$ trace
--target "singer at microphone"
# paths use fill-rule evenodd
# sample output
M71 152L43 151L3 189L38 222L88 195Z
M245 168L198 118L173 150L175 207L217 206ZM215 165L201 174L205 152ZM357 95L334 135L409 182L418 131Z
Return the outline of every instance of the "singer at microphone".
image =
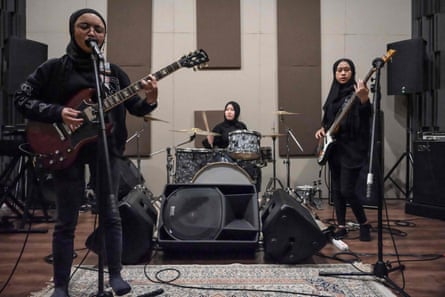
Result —
M87 46L91 48L93 52L99 59L103 60L104 58L103 54L99 47L96 39L92 38L88 38L85 42Z

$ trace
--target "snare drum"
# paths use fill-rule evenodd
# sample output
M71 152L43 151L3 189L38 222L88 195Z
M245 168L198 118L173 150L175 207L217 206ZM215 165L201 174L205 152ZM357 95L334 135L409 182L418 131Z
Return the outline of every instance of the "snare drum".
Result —
M243 130L237 130L229 133L229 137L228 154L235 159L248 160L252 160L259 159L260 155L260 144L261 134L257 132L253 131Z
M254 184L254 182L249 175L244 169L234 163L218 162L216 163L211 163L205 166L198 171L192 179L192 183L201 184Z

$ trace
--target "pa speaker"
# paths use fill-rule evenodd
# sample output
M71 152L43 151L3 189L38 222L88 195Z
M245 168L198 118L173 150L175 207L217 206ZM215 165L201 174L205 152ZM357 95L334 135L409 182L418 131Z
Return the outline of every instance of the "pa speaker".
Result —
M152 195L149 190L141 186L135 188L125 197L121 201L119 205L119 210L122 222L122 236L123 242L122 259L122 263L126 265L140 264L150 259L153 246L153 235L157 219L157 212L151 203L150 198ZM95 253L99 253L99 246L98 233L97 228L88 238L86 242L86 246Z
M8 67L7 68L5 78L5 88L8 94L14 94L21 84L27 77L30 74L41 64L47 60L48 45L31 40L29 40L11 36L5 45L5 55Z
M396 50L395 54L387 64L388 73L387 77L388 95L399 95L419 93L425 90L426 86L425 82L427 78L425 64L426 59L425 50L425 46L426 42L420 38L411 39L387 44L387 48Z
M325 246L327 242L327 238L318 225L310 212L284 190L280 189L275 191L266 205L261 217L263 227L262 229L264 241L264 247L265 255L280 263L298 263L308 258Z
M222 185L204 184L171 184L166 186L163 194L164 198L161 207L158 228L158 243L166 251L171 251L187 249L192 250L219 250L226 250L230 249L252 251L256 249L260 231L259 215L257 194L254 185L236 185L226 184Z
M437 141L415 141L413 147L414 156L413 173L413 195L412 200L405 204L405 209L407 213L433 218L445 219L445 153L445 142Z

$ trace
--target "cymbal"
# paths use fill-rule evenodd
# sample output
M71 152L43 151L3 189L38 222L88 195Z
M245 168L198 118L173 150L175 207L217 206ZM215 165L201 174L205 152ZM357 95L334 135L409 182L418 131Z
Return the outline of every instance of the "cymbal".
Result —
M262 137L282 137L288 135L286 134L278 133L274 133L272 134L265 134L263 135L262 133Z
M193 133L197 135L202 135L206 136L211 135L216 136L220 136L221 134L213 132L203 130L199 128L193 128L189 129L173 130L172 131L176 132L189 133Z
M150 115L146 115L142 118L144 118L144 121L160 121L165 123L169 123L170 122L154 117Z
M290 112L282 110L278 110L280 111L274 112L278 115L300 115L301 113Z

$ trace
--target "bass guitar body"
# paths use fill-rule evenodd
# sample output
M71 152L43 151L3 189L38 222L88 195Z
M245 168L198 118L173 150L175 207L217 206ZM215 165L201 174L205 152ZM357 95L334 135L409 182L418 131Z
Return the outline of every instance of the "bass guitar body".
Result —
M326 164L329 158L329 156L335 143L335 139L333 137L330 133L327 133L322 139L321 137L318 147L318 156L317 161L320 166L322 166Z
M90 142L96 141L100 126L96 116L96 104L90 100L95 90L91 89L85 89L76 94L69 102L66 106L82 111L82 116L84 120L83 124L74 131L71 131L70 128L63 123L47 123L31 121L27 124L26 135L29 143L34 152L38 152L38 165L44 168L56 170L67 168L74 162L81 147ZM112 125L109 125L106 131L110 131Z

